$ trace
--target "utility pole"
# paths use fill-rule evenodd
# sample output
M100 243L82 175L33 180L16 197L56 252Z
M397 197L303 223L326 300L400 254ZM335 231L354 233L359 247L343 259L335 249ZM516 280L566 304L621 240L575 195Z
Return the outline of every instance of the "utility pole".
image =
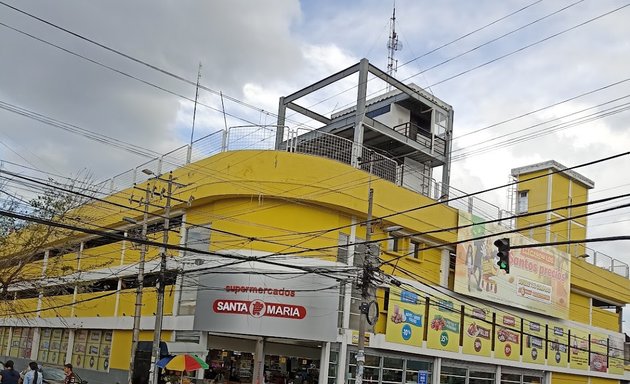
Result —
M128 376L128 384L132 384L132 380L134 371L134 364L139 340L142 305L142 299L144 283L144 269L147 246L144 242L141 244L140 257L138 265L138 270L136 294L136 299L134 311L131 354L130 368ZM141 235L141 240L146 240L147 232L148 213L150 200L150 186L147 182L145 193L144 208Z
M161 351L160 346L164 307L165 279L167 259L166 248L168 243L170 220L171 198L172 192L173 176L170 172L167 184L166 198L164 214L163 235L163 246L160 253L160 267L158 284L157 289L157 304L153 345L152 362L153 375L151 381L154 384L158 384L158 377L157 373L158 367L155 365L159 359Z
M365 335L367 328L367 319L370 303L372 299L371 288L373 274L372 253L370 248L373 199L373 189L370 187L368 198L368 208L366 224L365 246L363 265L362 290L361 316L359 325L358 346L358 350L356 358L356 364L357 370L355 380L355 384L362 384L363 378L365 358Z

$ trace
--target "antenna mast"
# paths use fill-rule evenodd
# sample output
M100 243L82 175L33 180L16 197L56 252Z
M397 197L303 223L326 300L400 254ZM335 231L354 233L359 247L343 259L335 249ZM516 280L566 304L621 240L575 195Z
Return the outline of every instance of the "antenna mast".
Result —
M388 56L387 75L394 77L397 71L397 61L394 57L396 51L402 50L402 44L398 40L398 36L395 29L396 24L395 7L395 3L394 1L392 17L390 19L390 34L388 40L387 46L388 50ZM388 91L391 90L391 85L388 85Z
M192 147L194 136L194 132L196 117L197 104L198 102L199 90L201 75L201 73L202 65L200 61L198 68L198 73L196 87L196 91L194 105L192 121L190 144Z

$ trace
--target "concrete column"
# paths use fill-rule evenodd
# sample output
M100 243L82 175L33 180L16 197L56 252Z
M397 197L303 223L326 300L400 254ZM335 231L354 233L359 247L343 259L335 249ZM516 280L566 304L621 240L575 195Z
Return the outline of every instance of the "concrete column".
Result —
M495 377L495 384L501 384L501 371L502 367L499 365L496 366Z
M36 328L35 327L32 341L31 352L31 360L34 361L38 361L38 357L39 347L40 342L41 328Z
M369 62L365 58L360 61L359 68L359 74L357 98L354 129L353 148L351 163L354 167L358 167L360 162L359 159L362 155L361 150L363 144L364 132L363 121L365 117L365 113L367 89Z
M348 345L347 341L349 336L344 332L343 340L340 346L339 354L338 359L338 367L337 371L336 384L345 384L345 377L347 370L348 363L347 359L348 351ZM351 331L345 330L349 332Z
M436 357L434 360L433 364L432 377L432 381L431 379L432 384L440 384L440 380L441 368L442 359L440 357Z
M321 348L320 364L319 369L319 375L318 384L327 384L329 371L330 356L331 342L324 342Z
M265 344L264 338L260 338L256 340L254 356L254 368L252 380L252 384L264 384L264 342Z
M280 149L280 146L283 141L286 111L286 106L284 102L284 97L280 97L279 100L278 114L276 132L276 138L275 149L278 150Z
M450 254L448 250L445 249L441 251L440 275L440 286L447 288L448 288L449 267L450 265Z
M76 330L70 328L69 332L68 347L67 345L65 363L71 363L72 361L72 354L74 346L74 342Z

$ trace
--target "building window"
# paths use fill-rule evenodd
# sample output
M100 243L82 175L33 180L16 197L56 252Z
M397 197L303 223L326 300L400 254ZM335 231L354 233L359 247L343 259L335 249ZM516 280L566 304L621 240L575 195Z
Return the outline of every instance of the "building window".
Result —
M192 226L187 228L186 233L186 238L185 247L205 252L209 251L210 241L210 228L206 226Z
M528 191L518 191L517 193L518 195L517 204L517 213L524 213L528 212Z
M349 236L343 233L339 233L338 243L337 256L337 262L343 263L346 264L348 263L348 252L349 240Z
M411 254L414 259L419 260L423 260L423 254L422 250L425 248L423 244L419 242L415 241L411 241Z

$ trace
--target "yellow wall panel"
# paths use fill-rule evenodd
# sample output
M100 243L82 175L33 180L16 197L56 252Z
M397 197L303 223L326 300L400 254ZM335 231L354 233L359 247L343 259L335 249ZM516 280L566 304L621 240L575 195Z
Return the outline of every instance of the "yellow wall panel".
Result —
M554 208L566 206L570 204L569 186L570 182L571 181L561 174L552 174L552 185L551 204L551 208ZM558 209L554 211L554 212L563 217L567 217L568 209Z
M41 307L40 317L44 318L65 317L70 317L72 308L73 299L73 295L62 295L58 296L43 297Z
M131 355L132 333L130 330L114 330L112 340L112 352L110 358L110 368L113 369L129 370L130 359ZM141 341L153 341L154 335L153 331L141 331L139 339ZM161 340L167 342L171 340L172 336L172 331L163 331L161 335Z
M107 317L114 316L116 298L116 294L107 294L111 292L93 292L89 293L77 294L74 315L77 317Z
M46 276L61 276L70 274L75 273L78 269L78 256L76 252L49 258L48 261L46 271Z
M27 299L22 299L13 301L13 307L11 308L12 314L10 313L8 317L35 317L37 313L38 298L29 298Z
M592 325L598 327L606 329L613 331L618 332L620 331L619 326L619 314L615 313L614 311L610 311L598 308L592 308Z
M607 379L595 377L592 377L590 383L591 384L619 384L620 381L619 380Z
M552 384L589 384L589 377L585 376L581 376L561 373L553 372L552 375L552 381L551 379Z
M116 242L118 243L107 244L102 246L86 249L83 250L80 261L81 270L87 270L104 268L108 267L117 266L120 264L122 249L122 242Z
M570 298L569 319L583 324L589 324L590 314L590 302L589 298L574 292L570 292Z

